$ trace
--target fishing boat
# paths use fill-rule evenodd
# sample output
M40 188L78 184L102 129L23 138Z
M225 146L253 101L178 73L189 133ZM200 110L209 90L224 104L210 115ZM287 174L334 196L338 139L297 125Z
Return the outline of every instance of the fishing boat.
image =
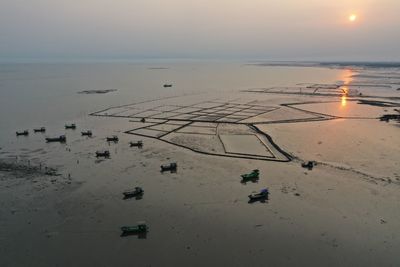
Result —
M96 151L96 157L104 157L106 158L110 156L110 152L107 150L103 150L105 151Z
M264 188L266 189L262 189L259 193L255 193L251 194L248 196L250 200L250 201L254 201L259 200L268 199L269 192L268 188Z
M137 225L133 226L122 226L121 228L122 234L129 234L140 233L144 233L148 231L148 227L144 221L140 221L142 222L138 222Z
M130 147L137 147L141 148L143 145L143 141L138 141L136 142L130 142Z
M163 86L164 88L168 88L172 87L172 84L164 84Z
M59 142L63 143L66 142L66 136L64 135L60 135L62 136L51 138L46 138L46 141L49 142Z
M16 135L17 136L25 136L29 135L29 131L27 130L22 131L18 132L17 130Z
M167 171L171 171L172 172L177 170L177 163L171 163L167 165L161 165L161 172Z
M36 133L41 132L39 133L43 133L46 132L46 128L45 127L41 127L39 128L35 128L34 131Z
M141 118L141 122L144 123L146 122L146 119L145 118Z
M81 132L82 137L83 136L87 136L91 137L92 135L92 131L89 130Z
M65 129L76 129L76 124L74 123L70 124L66 124L65 126Z
M313 168L316 164L316 162L314 161L307 161L309 162L304 162L300 165L304 168L308 168L306 169L312 170Z
M113 135L115 136L109 137L106 138L107 142L118 142L119 140L118 136L117 136Z
M254 170L250 173L249 174L245 174L241 175L243 181L245 181L257 179L259 178L259 171L260 170L256 169Z
M135 187L135 189L133 190L131 190L123 192L123 194L125 198L129 198L143 195L144 194L144 190L140 187Z

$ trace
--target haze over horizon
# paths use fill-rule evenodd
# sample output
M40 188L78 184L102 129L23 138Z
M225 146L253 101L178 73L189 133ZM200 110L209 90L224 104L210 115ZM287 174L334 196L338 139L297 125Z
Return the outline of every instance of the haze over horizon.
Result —
M117 1L101 0L32 0L28 2L20 0L3 0L0 4L0 61L29 60L109 60L164 59L174 58L189 59L237 59L351 61L400 61L399 34L400 18L397 13L400 8L400 0L340 0L334 1L306 0L302 1L284 0L251 0L246 2L237 0L206 0L200 1L186 0L121 0Z

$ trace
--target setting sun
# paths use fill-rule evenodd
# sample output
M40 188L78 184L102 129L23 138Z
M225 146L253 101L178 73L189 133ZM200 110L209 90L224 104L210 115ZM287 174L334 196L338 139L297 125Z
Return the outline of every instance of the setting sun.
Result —
M357 19L357 15L353 14L349 16L349 21L352 22L356 21Z

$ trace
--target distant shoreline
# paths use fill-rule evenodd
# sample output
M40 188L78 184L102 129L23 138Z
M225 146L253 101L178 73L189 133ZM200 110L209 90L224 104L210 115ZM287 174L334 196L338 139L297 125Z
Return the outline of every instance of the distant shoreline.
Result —
M272 62L249 63L247 65L263 66L280 67L317 67L340 68L338 69L347 68L371 68L375 69L388 68L400 68L400 62L366 62L351 61L345 62L313 62L303 61L305 62L299 61L270 61Z
M155 64L154 69L163 69L167 67L163 66L158 66L159 64L182 63L220 63L235 62L239 64L249 65L266 66L289 67L328 67L335 68L354 67L358 68L362 67L367 68L400 68L400 61L358 61L354 60L346 61L329 61L317 60L313 61L309 60L271 60L265 59L243 58L232 59L214 58L201 59L199 58L171 58L149 59L28 59L8 59L0 58L0 65L19 64Z

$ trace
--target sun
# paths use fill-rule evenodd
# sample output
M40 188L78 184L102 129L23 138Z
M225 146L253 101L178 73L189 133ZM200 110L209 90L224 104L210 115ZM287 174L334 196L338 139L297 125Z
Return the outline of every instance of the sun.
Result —
M357 15L355 14L351 14L349 17L349 21L351 22L355 22L357 19Z

